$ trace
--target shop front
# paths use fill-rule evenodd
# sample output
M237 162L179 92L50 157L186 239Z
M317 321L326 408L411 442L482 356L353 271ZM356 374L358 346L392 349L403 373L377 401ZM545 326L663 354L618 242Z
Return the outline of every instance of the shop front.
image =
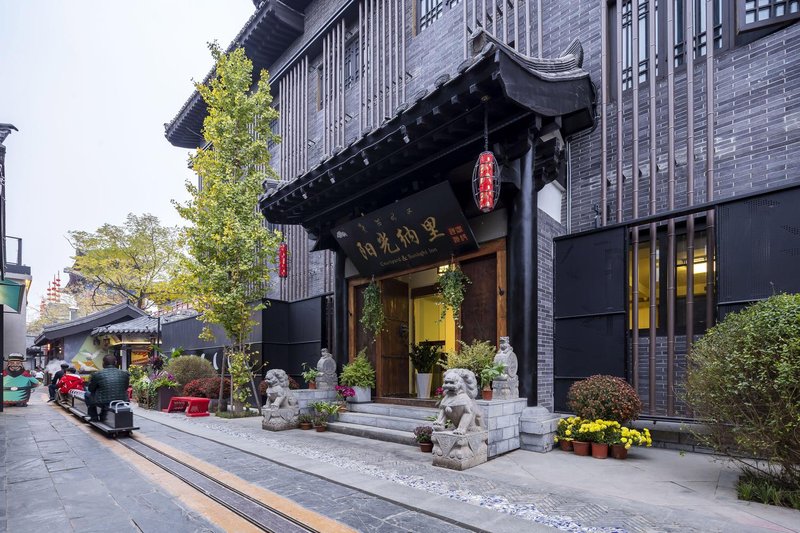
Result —
M525 57L484 35L474 43L475 56L463 64L454 78L441 77L432 91L419 94L378 128L363 135L297 179L272 188L261 198L260 209L269 223L301 225L316 242L315 249L336 251L334 333L333 352L341 365L365 348L377 373L376 395L381 398L416 396L414 373L408 354L417 345L438 346L443 352L460 349L460 342L487 341L496 346L500 336L509 336L519 359L520 394L537 404L538 268L538 191L554 180L563 179L564 139L593 125L595 94L589 75L581 68L582 54L578 46L559 58L540 61ZM439 278L451 268L458 268L469 280L456 320L451 310L442 313ZM372 283L378 287L385 322L377 333L363 327L365 292ZM490 152L497 161L490 190L484 181L483 154Z

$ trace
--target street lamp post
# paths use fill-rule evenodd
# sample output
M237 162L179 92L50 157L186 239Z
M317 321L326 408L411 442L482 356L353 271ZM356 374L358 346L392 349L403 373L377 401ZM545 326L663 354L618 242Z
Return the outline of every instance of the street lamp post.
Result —
M6 149L3 143L6 137L13 131L19 131L11 124L0 123L0 281L5 280L6 252L6 234L5 211L5 157ZM0 336L4 337L4 322L5 306L0 303ZM5 346L3 341L0 347L0 371L4 366ZM0 387L0 412L3 412L4 394L4 387Z

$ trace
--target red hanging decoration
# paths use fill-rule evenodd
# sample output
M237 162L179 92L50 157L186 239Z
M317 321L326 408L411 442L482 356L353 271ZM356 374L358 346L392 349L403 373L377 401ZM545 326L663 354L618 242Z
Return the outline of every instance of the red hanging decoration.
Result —
M494 209L498 199L500 186L499 179L499 168L494 155L491 151L484 151L479 156L473 172L473 193L475 198L476 204L482 212L487 213Z
M284 241L279 245L278 254L278 273L280 278L284 278L288 277L288 246Z

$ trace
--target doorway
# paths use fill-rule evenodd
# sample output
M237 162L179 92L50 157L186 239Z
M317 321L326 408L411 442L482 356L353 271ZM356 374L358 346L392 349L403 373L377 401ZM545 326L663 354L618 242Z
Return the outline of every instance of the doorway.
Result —
M349 351L351 360L364 348L376 371L376 397L410 398L416 396L415 370L409 359L409 354L415 343L439 346L443 356L446 352L458 349L460 339L469 343L475 340L484 340L496 344L499 337L506 334L506 272L505 239L484 243L479 251L454 259L470 280L461 309L461 327L459 328L449 310L442 317L442 308L437 292L438 277L443 268L447 268L448 262L386 276L375 280L380 286L385 319L383 331L375 337L364 330L360 322L364 290L371 280L364 278L351 280L349 284ZM433 371L432 393L441 383L442 369L436 366Z

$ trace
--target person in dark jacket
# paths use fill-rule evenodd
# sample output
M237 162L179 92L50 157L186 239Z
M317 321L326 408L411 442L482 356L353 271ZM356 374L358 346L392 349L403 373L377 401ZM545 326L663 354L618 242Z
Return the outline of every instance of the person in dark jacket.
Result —
M93 421L99 421L98 407L106 407L111 402L117 400L128 401L127 390L129 383L129 373L116 367L116 357L112 355L106 355L103 359L103 370L99 371L92 375L88 385L88 392L85 396L88 414Z
M49 394L49 398L48 402L54 401L56 396L56 391L60 378L64 376L69 366L66 362L61 364L61 370L57 371L53 376L49 386L48 385Z

